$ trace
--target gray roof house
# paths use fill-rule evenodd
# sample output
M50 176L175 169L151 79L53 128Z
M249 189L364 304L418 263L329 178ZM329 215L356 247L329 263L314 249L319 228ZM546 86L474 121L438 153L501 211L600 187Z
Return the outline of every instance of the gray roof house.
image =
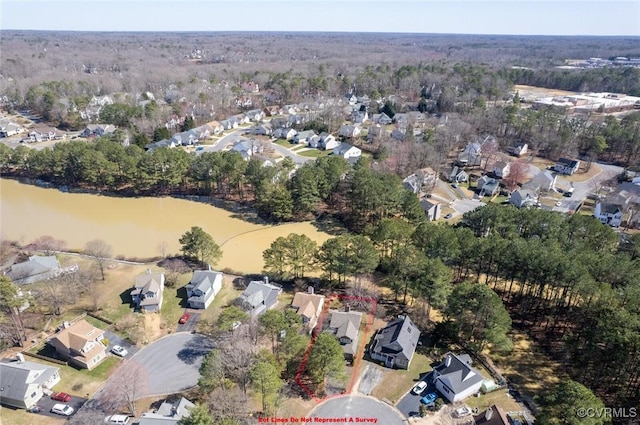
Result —
M350 162L356 162L361 157L362 153L361 149L344 142L334 148L333 153L335 155L340 156L346 159Z
M554 166L554 170L559 173L567 175L572 175L578 171L580 165L580 161L567 158L560 158Z
M420 203L427 217L428 221L434 221L440 218L441 212L441 206L439 203L430 201L424 198Z
M162 304L165 279L164 273L151 273L151 269L147 269L147 273L136 277L134 289L130 292L133 302L141 312L159 312Z
M301 131L296 134L293 139L294 144L295 143L302 144L308 144L310 139L317 134L312 130L307 130L305 131Z
M470 356L466 354L458 355L448 352L442 363L433 369L433 380L436 387L443 396L453 403L466 399L466 398L479 392L484 379L480 373L472 367L472 362Z
M223 281L223 274L224 273L210 270L195 270L189 283L185 286L187 293L188 301L187 299L188 307L198 309L206 309L213 301L218 292L221 290Z
M138 423L140 425L177 425L181 419L190 415L190 409L195 406L192 402L183 397L173 403L163 402L157 410L152 412L143 412Z
M369 347L369 353L372 359L383 362L384 366L391 368L408 369L417 345L420 335L420 331L411 320L408 316L399 316L385 327L377 331Z
M521 190L514 191L511 195L509 202L510 203L518 208L520 208L534 205L537 201L537 196L535 191L528 189L519 189Z
M498 193L499 189L499 180L489 177L485 175L477 180L477 188L479 192L480 196L492 196Z
M0 386L0 403L11 407L27 409L36 404L44 394L43 389L50 389L60 381L59 368L47 366L39 363L25 361L23 356L20 353L15 361L4 359L0 364L0 375L2 378L2 383Z
M20 284L29 284L53 278L59 275L63 271L56 257L54 256L31 256L28 261L12 265L5 274L15 283Z
M339 341L343 349L344 355L346 360L352 361L358 349L358 342L359 330L362 317L362 313L349 311L339 312L341 311L330 310L331 318L329 326L329 331L335 334Z
M268 283L268 279L266 277L264 281L251 281L243 293L240 295L239 299L242 308L246 311L253 317L257 317L276 305L278 296L282 291L282 287Z
M536 191L542 191L546 192L554 189L557 178L555 174L548 170L544 170L537 174L529 181L523 184L523 189L530 189Z
M449 175L449 181L455 183L459 183L468 181L469 177L467 172L462 169L463 168L457 166L453 166L451 173Z
M622 223L623 214L624 210L624 206L619 204L612 203L606 202L597 202L594 211L594 215L599 221L612 227L619 227Z

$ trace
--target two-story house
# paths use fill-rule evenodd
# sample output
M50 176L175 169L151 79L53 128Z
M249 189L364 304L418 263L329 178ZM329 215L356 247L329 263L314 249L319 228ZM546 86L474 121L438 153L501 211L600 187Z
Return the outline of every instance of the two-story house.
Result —
M185 286L187 293L188 300L187 300L189 308L202 309L206 309L213 301L218 292L221 290L223 281L223 274L224 273L210 270L195 270L189 283Z
M384 366L391 368L408 369L416 348L420 335L420 331L408 316L399 316L385 327L377 331L369 347L369 353L372 359L383 362Z
M60 381L59 368L47 366L39 363L25 361L22 354L17 354L17 360L3 360L0 364L0 375L2 383L0 386L0 404L17 408L27 409L35 405L44 394L44 390L49 390Z
M269 283L268 278L265 277L264 281L251 281L239 298L238 301L242 309L246 311L252 317L257 317L263 314L268 310L274 307L277 303L277 297L282 291L282 287Z
M360 325L362 317L362 313L348 310L344 311L330 310L331 318L329 326L329 331L333 333L338 339L343 349L345 359L352 362L358 349L358 340Z
M554 170L560 174L571 175L578 171L580 165L580 161L566 158L560 158L554 166Z
M448 400L452 403L460 401L479 392L483 382L483 377L477 370L473 368L470 356L465 354L460 355L456 355L452 353L447 353L442 363L433 369L433 380L438 391Z
M135 303L137 309L144 313L151 312L159 312L162 304L165 279L164 273L152 273L150 269L147 269L147 273L136 277L135 288L130 292L134 305Z
M296 293L290 307L295 309L297 314L302 317L304 328L311 333L318 323L324 305L325 297L323 296L314 294L314 288L309 285L307 293L301 292Z
M624 208L622 205L611 203L601 202L597 202L594 211L594 215L599 221L612 227L619 227L622 223Z
M104 343L104 331L89 324L86 320L83 319L71 325L67 322L63 323L63 328L48 340L48 344L54 347L59 357L81 368L92 369L106 358L106 347Z

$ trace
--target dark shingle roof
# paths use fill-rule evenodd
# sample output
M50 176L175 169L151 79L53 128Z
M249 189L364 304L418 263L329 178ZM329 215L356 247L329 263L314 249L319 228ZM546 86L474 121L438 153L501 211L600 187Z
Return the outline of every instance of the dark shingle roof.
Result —
M408 316L400 316L390 323L384 328L379 331L375 337L374 345L372 349L375 352L405 357L407 361L411 359L417 345L420 334L418 329Z

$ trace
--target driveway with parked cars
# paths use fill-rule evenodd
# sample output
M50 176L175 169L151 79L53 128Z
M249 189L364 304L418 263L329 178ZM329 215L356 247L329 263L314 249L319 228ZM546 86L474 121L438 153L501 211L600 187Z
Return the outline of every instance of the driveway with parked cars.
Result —
M76 412L83 406L87 399L86 398L71 396L71 399L69 401L65 402L53 400L50 395L44 395L37 403L41 410L37 413L33 413L36 414L58 418L65 417L58 414L51 412L52 407L56 404L62 404L70 406L74 409L74 413L71 416Z
M193 332L202 314L196 310L186 309L182 317L187 317L183 324L181 319L179 323L178 323L176 332Z
M415 394L411 389L397 404L397 408L407 417L418 416L420 408L420 399L426 395L433 392L437 392L432 381L432 372L430 372L421 377L421 381L427 382L426 386L419 394ZM418 383L417 381L414 385Z

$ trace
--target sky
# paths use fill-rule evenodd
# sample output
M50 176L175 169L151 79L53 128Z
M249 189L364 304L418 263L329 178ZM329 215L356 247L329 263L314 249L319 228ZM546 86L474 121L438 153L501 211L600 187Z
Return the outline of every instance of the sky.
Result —
M553 35L599 35L640 36L640 0L384 0L299 0L287 1L253 0L0 0L0 29L87 31L310 31L472 34Z

